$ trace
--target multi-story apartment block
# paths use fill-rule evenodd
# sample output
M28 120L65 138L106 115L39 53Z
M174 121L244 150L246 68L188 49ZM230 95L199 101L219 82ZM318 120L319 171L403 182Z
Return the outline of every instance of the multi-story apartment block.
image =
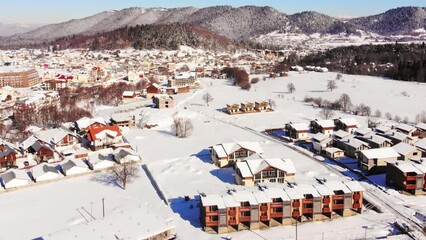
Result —
M399 190L409 192L415 195L419 194L423 194L426 190L426 159L417 159L419 160L403 161L392 161L387 163L386 172L386 184L394 187Z
M6 67L7 68L0 68L0 87L9 86L16 88L27 88L36 85L40 83L41 79L38 73L35 69L18 69Z
M350 181L344 182L336 181L334 182L326 182L312 186L308 185L304 185L285 188L271 187L259 187L259 190L252 191L244 190L240 191L234 190L228 190L228 193L221 195L217 194L209 195L201 194L201 198L200 215L202 224L206 232L217 233L221 234L224 233L249 229L251 230L289 224L296 222L311 221L330 219L337 215L345 217L353 215L357 213L361 213L364 188L357 181Z

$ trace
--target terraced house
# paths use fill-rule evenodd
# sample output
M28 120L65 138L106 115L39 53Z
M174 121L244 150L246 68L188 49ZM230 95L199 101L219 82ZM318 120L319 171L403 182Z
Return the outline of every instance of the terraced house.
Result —
M240 191L232 189L224 194L200 195L201 202L200 211L201 222L205 231L211 233L216 233L221 234L236 231L262 229L275 226L292 224L296 222L315 221L329 219L333 219L339 216L346 217L361 213L362 207L364 189L357 181L347 181L345 182L335 181L314 185L304 185L284 188L274 187L259 187L259 189L251 191L245 190Z

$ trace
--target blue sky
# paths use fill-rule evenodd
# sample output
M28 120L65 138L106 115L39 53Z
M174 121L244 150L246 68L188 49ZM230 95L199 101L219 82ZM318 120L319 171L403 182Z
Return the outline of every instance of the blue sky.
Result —
M154 1L132 0L0 0L0 23L52 23L66 21L75 18L80 18L92 15L107 10L118 10L129 7L182 7L187 6L204 7L216 5L224 5L241 6L245 5L272 6L285 13L292 14L298 12L310 10L319 12L334 16L341 16L348 17L372 15L383 12L389 9L402 6L417 6L426 7L426 0L296 0L244 0L225 1L223 0L184 0L174 1L158 0Z

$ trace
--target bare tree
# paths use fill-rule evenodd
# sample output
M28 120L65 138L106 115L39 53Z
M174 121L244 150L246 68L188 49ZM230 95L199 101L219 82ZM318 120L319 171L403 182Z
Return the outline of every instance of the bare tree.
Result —
M149 113L145 110L141 110L141 111L138 116L138 118L137 127L141 129L145 128L145 127L149 120Z
M293 83L289 83L288 82L287 89L289 93L293 93L296 89L294 84Z
M276 104L274 100L272 99L270 99L268 100L269 106L271 109L275 109L276 108Z
M426 111L422 111L421 113L416 115L415 118L415 122L418 123L426 123Z
M331 92L332 91L337 88L337 85L335 80L328 80L327 85L327 90L328 88Z
M316 98L314 98L313 101L313 103L317 105L318 107L322 107L323 105L324 100L320 97Z
M139 176L139 170L136 164L130 162L126 162L121 164L120 164L113 168L112 171L112 175L114 178L121 186L124 190L126 189L126 185L131 182Z
M171 129L171 130L177 137L181 138L185 138L191 135L193 130L193 125L191 119L182 117L175 114L173 119L173 123Z
M379 118L383 115L382 114L381 112L378 108L375 112L374 116L378 118Z
M392 120L392 116L391 113L388 112L385 114L385 118L388 120Z
M352 104L351 99L348 94L345 93L341 95L338 101L339 102L341 107L344 112L348 111L351 108Z
M368 128L375 128L380 125L380 120L379 122L378 118L370 116L369 118L368 116Z
M336 80L338 80L338 81L342 79L343 75L342 77L342 74L338 73L336 76Z
M205 93L202 98L202 100L207 104L205 105L209 106L209 103L213 101L214 99L209 93Z
M318 114L319 117L323 119L329 119L333 118L334 114L335 116L335 111L332 109L328 107L323 107L325 108L322 108L320 112Z
M401 117L399 115L395 115L394 118L395 123L396 122L400 122L401 121Z
M403 123L406 123L406 125L409 121L409 119L406 115L403 120L402 119Z

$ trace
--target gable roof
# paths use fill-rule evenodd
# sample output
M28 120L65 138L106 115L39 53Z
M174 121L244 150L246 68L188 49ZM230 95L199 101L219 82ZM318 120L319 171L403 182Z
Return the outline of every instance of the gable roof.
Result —
M36 138L45 143L51 144L50 143L56 144L59 142L68 135L72 135L72 136L76 137L73 132L70 131L62 128L54 128L56 129L52 129L36 132L34 135Z
M10 169L1 175L2 180L4 184L5 184L13 180L14 179L31 180L26 171L18 169Z
M426 131L426 123L423 123L421 122L417 124L416 127L417 128L423 131Z
M417 127L413 126L407 124L401 123L397 125L394 127L398 130L401 130L405 132L411 132L416 130L416 128Z
M95 123L99 123L104 125L108 125L107 124L104 119L105 118L100 117L94 118L83 117L75 122L76 127L78 127L80 129L84 129Z
M71 159L65 162L66 163L61 164L62 169L65 171L66 171L73 168L74 167L88 168L88 166L81 160L75 159Z
M47 165L46 163L43 163L33 167L31 170L32 176L35 178L37 178L45 174L50 172L52 173L59 174L59 172L55 167Z
M233 143L225 143L216 145L212 147L214 149L220 159L221 158L226 157L236 151L242 148L252 151L256 153L262 153L263 151L258 142L235 142Z
M107 137L107 135L111 137L114 137L121 136L121 132L118 126L119 125L113 125L111 126L106 126L97 128L89 127L88 134L87 132L87 137L89 141L101 140Z
M320 126L323 128L334 128L335 126L334 121L332 120L314 120L314 122L315 122Z

